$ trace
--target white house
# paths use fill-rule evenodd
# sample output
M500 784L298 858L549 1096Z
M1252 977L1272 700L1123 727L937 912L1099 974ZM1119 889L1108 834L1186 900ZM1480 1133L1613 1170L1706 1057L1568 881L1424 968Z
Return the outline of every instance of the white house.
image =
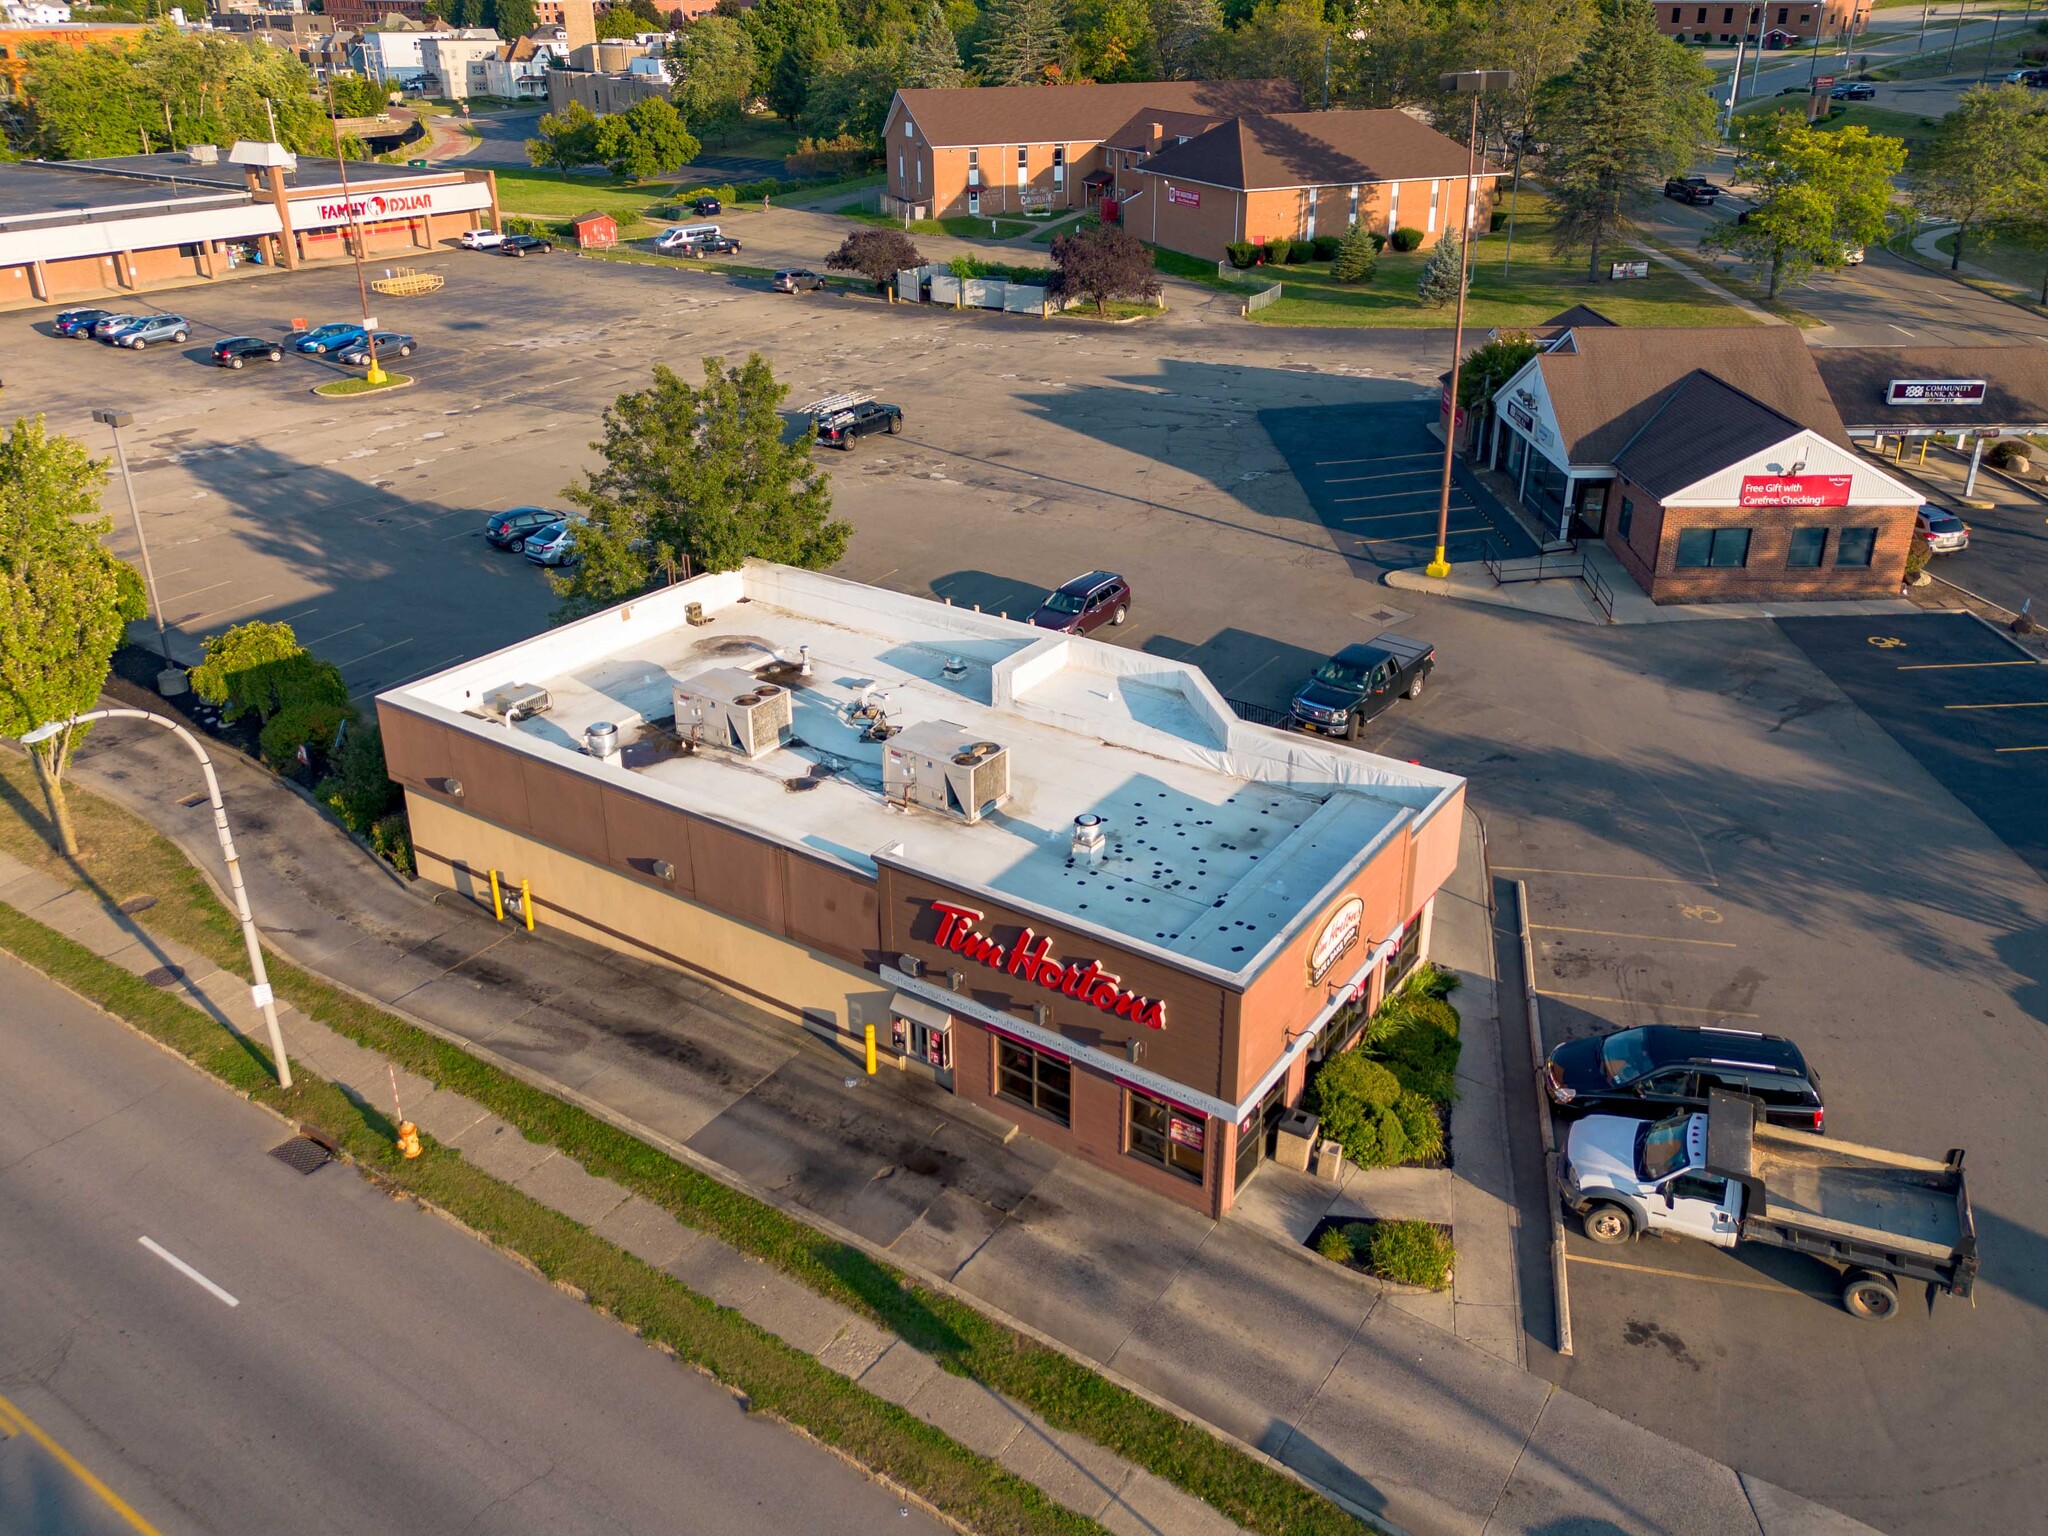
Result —
M21 0L9 0L4 9L8 24L24 27L41 27L69 24L72 20L72 8L66 4L41 3L41 0L25 3Z

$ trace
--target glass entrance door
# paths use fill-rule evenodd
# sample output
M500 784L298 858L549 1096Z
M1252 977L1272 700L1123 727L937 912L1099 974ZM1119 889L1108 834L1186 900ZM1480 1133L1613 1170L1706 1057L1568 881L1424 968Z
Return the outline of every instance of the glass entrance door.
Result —
M1274 1136L1278 1121L1285 1110L1285 1076L1271 1089L1245 1124L1240 1127L1235 1166L1235 1187L1241 1191L1254 1172L1272 1153Z

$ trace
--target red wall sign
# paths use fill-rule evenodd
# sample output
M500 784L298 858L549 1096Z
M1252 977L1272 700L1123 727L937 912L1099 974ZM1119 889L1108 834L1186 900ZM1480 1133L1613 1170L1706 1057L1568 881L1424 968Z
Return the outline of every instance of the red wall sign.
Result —
M1201 197L1199 192L1172 187L1168 187L1166 195L1168 201L1174 204L1191 207L1200 207Z
M1154 1029L1165 1028L1165 1004L1122 987L1117 976L1102 969L1099 962L1065 963L1049 957L1051 937L1035 938L1031 928L1022 929L1014 943L1006 948L975 929L983 913L945 902L933 901L929 905L940 921L935 942L940 947L1110 1013Z
M1852 475L1798 475L1794 476L1746 476L1741 479L1738 505L1743 508L1797 507L1836 507L1848 505Z

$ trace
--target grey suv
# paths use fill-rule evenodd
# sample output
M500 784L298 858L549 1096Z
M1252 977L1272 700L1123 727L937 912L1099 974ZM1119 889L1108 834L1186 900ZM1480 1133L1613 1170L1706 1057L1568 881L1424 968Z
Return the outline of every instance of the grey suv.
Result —
M180 344L188 339L189 325L183 317L167 314L144 317L114 332L107 338L115 345L140 351L152 342L169 341Z

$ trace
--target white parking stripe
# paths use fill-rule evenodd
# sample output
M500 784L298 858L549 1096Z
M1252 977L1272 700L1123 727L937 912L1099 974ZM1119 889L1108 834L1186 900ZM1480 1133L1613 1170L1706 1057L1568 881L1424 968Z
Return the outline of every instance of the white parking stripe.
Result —
M140 1244L230 1307L239 1307L238 1299L146 1235L138 1239Z

